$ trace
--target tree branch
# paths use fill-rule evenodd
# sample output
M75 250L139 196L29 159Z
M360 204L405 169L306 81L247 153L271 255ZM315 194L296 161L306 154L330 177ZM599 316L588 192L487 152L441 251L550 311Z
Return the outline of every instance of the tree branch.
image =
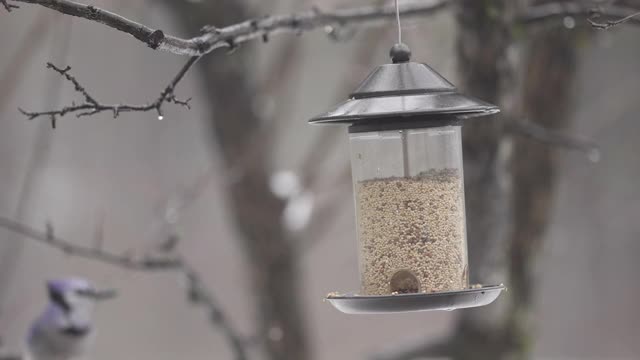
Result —
M51 63L47 63L47 68L51 69L58 73L74 85L75 91L82 95L84 99L84 103L78 104L73 103L70 105L58 110L51 110L39 112L32 112L19 109L21 113L28 117L31 120L41 117L48 117L51 121L52 127L55 128L58 117L62 117L68 114L75 114L78 118L92 115L106 111L112 112L115 119L123 112L145 112L155 110L158 114L158 119L162 121L163 117L162 107L165 102L177 104L189 108L190 99L184 100L178 100L174 94L176 86L184 77L187 72L197 61L201 57L195 56L190 58L178 73L161 93L157 99L151 103L142 105L137 105L121 104L113 105L103 104L96 100L79 82L74 76L70 74L71 67L68 66L63 69L57 67Z
M17 9L20 7L16 5L8 3L8 0L0 0L0 5L2 5L8 13L12 11L12 9Z
M31 120L41 117L48 117L54 129L58 118L72 113L79 117L88 116L107 111L112 112L115 119L122 112L138 112L157 111L159 120L163 119L162 106L167 102L189 107L189 100L183 101L176 98L174 94L175 87L197 60L201 56L221 47L235 48L241 43L258 38L268 41L270 35L288 32L298 33L322 27L339 27L351 24L370 23L394 16L395 10L392 5L370 6L325 12L315 8L309 11L297 13L291 15L269 16L244 22L220 29L210 26L204 27L202 35L189 39L182 39L165 34L160 30L155 30L111 12L96 7L67 0L13 0L13 1L37 4L65 14L79 17L98 22L129 34L153 48L167 51L182 55L191 55L190 59L172 81L154 102L141 105L119 104L112 105L99 102L70 74L71 67L59 68L48 62L47 67L57 72L74 85L76 91L82 95L85 100L80 104L73 103L60 109L35 112L18 109ZM449 5L450 0L415 0L406 4L400 9L405 16L418 15L437 11ZM8 10L10 4L5 2Z
M152 271L178 269L181 265L181 261L178 259L147 257L136 259L130 256L111 253L88 247L80 246L59 238L54 235L52 226L48 223L46 232L41 232L32 228L12 220L0 216L0 227L7 229L31 239L47 245L61 251L65 254L96 261L130 270L143 271Z
M382 6L366 6L326 12L315 8L311 10L288 15L268 16L246 21L220 29L210 26L203 28L203 34L189 39L185 39L166 34L160 29L155 30L119 15L97 7L67 0L11 0L17 2L37 4L68 15L79 17L94 21L129 34L154 49L168 51L178 55L195 56L200 56L222 47L233 48L241 43L256 39L266 41L273 35L284 33L299 33L327 27L339 27L351 24L355 25L375 22L395 16L395 9L392 3ZM400 10L405 17L422 15L445 8L450 4L451 0L414 0L404 2Z
M179 273L184 276L187 283L187 296L189 301L195 305L200 305L208 310L210 322L223 333L234 354L235 360L244 360L248 359L242 336L231 325L214 296L206 287L193 267L180 256L169 254L173 249L177 239L174 235L163 241L174 245L168 247L163 245L164 253L156 255L145 255L138 258L128 255L122 255L102 250L103 249L77 245L54 235L53 227L48 223L45 233L28 226L0 216L0 227L59 250L65 254L90 260L129 270L148 272L171 271Z
M600 150L598 145L594 141L570 135L565 134L561 132L543 127L533 122L525 120L521 120L508 125L507 130L512 133L526 137L541 143L561 148L578 151L586 155L592 162L598 162L600 158Z
M610 28L632 20L637 16L640 15L640 12L637 12L617 20L608 20L604 22L599 22L595 20L601 16L596 13L593 17L587 19L592 26L597 29L605 30Z
M211 292L207 289L196 271L183 261L181 269L188 283L188 299L194 304L200 305L206 308L209 312L209 321L220 330L222 331L233 353L236 360L247 360L248 356L246 352L244 337L239 334L230 324L225 314Z
M579 1L569 1L565 2L548 3L529 7L520 17L520 22L526 24L533 24L557 19L561 19L568 16L580 16L587 17L587 21L596 29L607 29L628 22L636 25L640 25L640 9L627 6L617 6L595 7L587 3ZM608 20L602 23L599 19L602 17L612 18L617 20Z

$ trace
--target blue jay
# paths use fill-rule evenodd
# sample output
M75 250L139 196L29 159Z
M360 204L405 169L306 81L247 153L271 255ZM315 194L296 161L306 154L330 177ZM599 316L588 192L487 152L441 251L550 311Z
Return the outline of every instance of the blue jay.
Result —
M27 345L31 360L63 360L78 359L84 357L92 343L96 333L92 318L94 306L97 301L114 297L115 290L98 290L86 280L78 278L67 278L56 280L51 280L47 282L49 302L43 313L34 321L28 334Z

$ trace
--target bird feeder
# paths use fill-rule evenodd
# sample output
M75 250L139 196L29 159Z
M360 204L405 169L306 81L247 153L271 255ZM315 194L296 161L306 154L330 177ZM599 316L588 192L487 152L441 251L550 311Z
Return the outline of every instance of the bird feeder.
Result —
M495 106L461 94L451 83L425 64L410 62L411 51L405 44L396 44L391 51L392 64L383 65L374 70L345 102L328 112L309 120L311 124L348 124L351 153L352 174L355 197L361 287L358 295L331 294L328 299L336 308L347 313L374 313L431 310L448 310L486 305L494 301L503 289L503 285L470 287L467 251L461 132L463 120L498 113L499 109Z

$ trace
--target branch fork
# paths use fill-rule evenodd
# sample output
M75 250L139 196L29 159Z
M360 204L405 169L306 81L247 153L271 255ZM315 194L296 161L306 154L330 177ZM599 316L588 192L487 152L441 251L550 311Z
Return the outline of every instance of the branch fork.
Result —
M74 256L128 270L151 273L172 272L180 274L184 279L186 283L185 295L190 303L206 309L209 314L210 323L222 333L234 354L237 360L247 360L248 358L244 337L231 323L212 291L208 289L195 269L181 256L174 251L178 238L174 235L170 235L168 239L162 242L163 248L159 249L154 253L150 253L139 256L134 256L126 253L120 254L104 250L99 247L79 245L56 236L52 224L48 221L44 231L39 231L27 225L0 216L0 227L21 235L28 239L34 240L59 251L66 255ZM167 247L167 243L172 243Z
M602 10L596 8L591 10L591 13L587 20L593 28L600 30L607 30L612 27L614 27L632 20L640 15L640 11L633 13L629 15L616 20L607 20L603 22L599 21L602 17Z
M157 111L159 121L163 119L163 105L166 103L171 103L185 107L190 109L190 102L191 98L185 100L181 100L177 98L174 92L177 85L183 79L185 74L197 61L200 57L192 57L183 67L180 71L161 93L157 99L148 104L138 105L120 104L110 105L101 103L87 91L71 73L71 67L60 68L51 63L47 63L47 68L53 70L74 85L74 90L83 96L83 102L77 105L75 102L58 110L54 110L38 112L27 111L19 108L19 111L30 120L32 120L42 117L48 117L51 122L52 128L56 129L56 124L59 117L63 117L68 114L75 114L77 118L94 115L102 112L109 111L113 114L113 118L117 118L123 112L140 112Z
M10 0L0 0L0 5L2 5L5 9L7 12L11 12L13 9L17 9L20 8L19 6L8 2Z

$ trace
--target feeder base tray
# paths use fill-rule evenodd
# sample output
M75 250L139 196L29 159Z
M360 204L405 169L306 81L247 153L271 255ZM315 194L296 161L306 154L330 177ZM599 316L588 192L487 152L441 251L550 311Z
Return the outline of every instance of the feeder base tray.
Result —
M335 308L344 313L353 314L398 313L404 312L427 311L441 310L450 311L458 309L477 307L487 305L497 299L501 292L506 289L504 285L496 285L494 286L486 286L479 288L456 291L432 293L421 293L390 295L375 295L371 296L349 295L330 295L326 298Z

